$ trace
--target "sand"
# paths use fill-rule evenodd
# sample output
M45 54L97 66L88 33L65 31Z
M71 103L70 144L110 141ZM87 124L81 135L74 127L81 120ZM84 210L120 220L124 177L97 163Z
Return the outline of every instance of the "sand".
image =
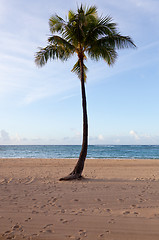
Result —
M0 159L0 239L14 239L19 240L23 239L48 240L104 240L159 240L159 160L133 160L119 159L115 160L111 159L87 159L83 175L86 179L66 182L59 181L59 178L68 174L74 167L76 160L72 159Z

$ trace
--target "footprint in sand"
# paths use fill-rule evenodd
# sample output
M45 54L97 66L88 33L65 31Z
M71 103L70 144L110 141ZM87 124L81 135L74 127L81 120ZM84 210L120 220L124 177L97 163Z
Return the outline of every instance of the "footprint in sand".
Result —
M33 209L32 214L38 214L39 212L34 210Z
M57 201L57 198L55 197L53 197L47 201L49 205L54 206L56 201Z
M13 235L9 236L5 239L14 239L16 237Z
M81 240L81 238L79 237L74 236L70 235L66 235L67 238L70 238L70 240Z
M36 233L33 233L31 236L31 240L32 238L33 237L38 237L40 235Z
M60 222L64 223L62 224L68 223L68 221L64 219L63 220L61 217Z
M32 220L32 218L30 217L26 219L25 218L25 222L28 222Z
M129 215L130 213L130 211L125 211L124 210L123 215Z
M87 236L86 231L81 229L80 231L79 229L79 235L82 237L86 237Z
M26 185L31 184L34 180L34 178L27 178L25 184Z
M42 209L46 207L46 205L42 205L40 208Z
M21 226L19 224L15 224L12 228L14 230L18 230Z
M82 213L86 211L87 210L83 208L79 210L81 211L80 212Z
M54 232L50 229L46 229L45 233L46 232L48 233L52 233Z
M137 216L139 213L138 212L134 212L135 215Z
M98 237L100 239L106 239L105 236L104 232L103 234L102 232ZM105 230L105 233L107 234L111 232L109 230Z
M100 202L103 201L99 198L97 198L96 201Z
M98 236L100 238L104 238L104 234L103 233Z
M137 206L134 204L130 206L134 207L132 208L135 208Z
M122 198L118 199L120 203L121 202L124 202L124 199L120 199Z
M3 235L2 233L2 237L7 237L4 239L14 239L15 237L15 236L13 232L14 231L7 230L9 231L6 231Z
M142 202L146 201L146 200L140 197L140 198L139 202L142 203Z
M23 184L27 185L33 182L34 180L34 178L26 177L28 178L20 179L19 178L19 182Z
M24 231L22 226L17 223L18 224L15 224L12 228L13 231L16 232L14 231L23 232Z
M52 224L47 224L46 227L45 225L43 229L45 229L49 227L52 227L54 225Z
M74 221L74 219L66 220L61 218L60 221L61 222L64 224L69 223Z
M61 209L61 213L65 213L66 212L65 209Z
M0 184L3 184L5 180L6 179L0 179Z
M114 224L115 222L115 220L113 219L111 219L107 222L110 224Z
M8 234L12 232L9 230L7 231L2 235L5 236L5 234Z
M42 231L39 232L49 233L53 233L54 232L53 228L53 224L48 224L44 226Z
M76 210L75 215L83 214L83 211L77 211Z
M109 214L111 211L111 209L106 209L106 210Z
M12 178L9 179L5 178L7 179L3 178L5 179L0 179L0 184L4 184L9 183L12 181Z

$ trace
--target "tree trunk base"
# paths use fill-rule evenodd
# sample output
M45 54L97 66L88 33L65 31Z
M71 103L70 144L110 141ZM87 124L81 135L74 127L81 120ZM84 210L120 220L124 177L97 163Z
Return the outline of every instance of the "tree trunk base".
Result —
M63 181L76 180L82 180L83 178L84 177L79 174L75 173L72 173L67 176L59 179L59 181Z

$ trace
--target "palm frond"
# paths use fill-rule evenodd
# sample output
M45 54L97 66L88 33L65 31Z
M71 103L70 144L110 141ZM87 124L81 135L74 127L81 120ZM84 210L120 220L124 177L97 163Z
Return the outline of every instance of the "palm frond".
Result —
M127 48L131 47L129 48L136 48L136 46L133 41L129 36L123 36L119 34L116 34L109 37L109 39L110 44L111 44L115 43L114 44L117 49Z
M114 47L115 46L110 45L109 42L103 40L106 40L102 38L102 39L99 40L93 43L92 46L89 47L87 51L89 56L92 60L94 60L98 61L100 59L104 59L107 63L108 65L112 65L114 64L117 57L117 53Z
M99 24L99 25L101 28L102 30L103 28L103 34L108 34L112 33L112 34L116 33L117 29L117 24L113 22L112 23L113 19L110 15L108 15L105 17L100 19Z
M55 60L53 59L59 59L63 61L66 61L72 54L72 52L68 51L64 48L60 46L58 46L54 44L52 44L48 45L48 46L44 48L40 48L40 49L35 55L35 62L37 66L41 67L45 65L50 58L51 61L51 59Z
M49 21L49 25L51 33L58 32L62 33L63 30L65 25L66 24L64 20L56 14L57 15L52 15L54 16L50 17Z
M74 45L73 45L70 43L65 39L59 36L55 35L54 35L50 37L49 36L48 41L49 43L61 46L66 49L66 50L71 52L75 51L75 49Z
M90 6L92 7L87 7L85 14L86 16L91 15L92 15L96 17L97 17L97 7L95 6Z
M108 17L102 18L94 19L94 21L90 21L90 23L88 23L88 29L89 29L86 34L85 39L85 45L87 46L92 45L94 41L96 41L102 37L103 36L105 37L111 35L117 34L116 28L116 24L111 22L112 18L110 16L106 16Z
M75 18L75 14L71 9L68 13L68 20L71 21Z
M71 71L77 74L77 75L81 80L81 71L79 59L74 66ZM88 69L84 63L84 80L86 83L86 77L87 79L86 71L87 73Z
M95 35L95 32L99 36L104 35L102 36L106 35L115 34L116 32L116 23L114 23L112 22L112 18L109 16L108 16L104 18L99 18L97 23L93 30Z

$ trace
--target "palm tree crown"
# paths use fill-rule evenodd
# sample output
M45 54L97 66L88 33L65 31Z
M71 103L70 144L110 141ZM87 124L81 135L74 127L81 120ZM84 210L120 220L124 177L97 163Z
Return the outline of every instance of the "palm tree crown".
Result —
M49 20L49 24L52 35L48 39L48 46L44 48L40 48L40 51L36 53L35 60L36 64L41 67L47 63L48 59L59 59L65 61L73 55L77 53L78 59L72 70L73 72L77 73L79 77L81 76L80 61L79 61L82 57L85 61L87 59L86 54L93 60L98 60L101 58L105 60L108 65L113 65L117 57L116 49L132 47L136 47L132 40L129 36L123 36L118 32L117 28L117 24L112 22L112 18L110 16L104 17L98 17L97 12L97 8L94 6L86 8L81 5L81 7L77 9L77 14L70 10L68 14L68 18L67 21L57 15L53 15ZM87 68L84 64L84 76L86 80L86 72ZM59 35L54 35L56 33Z

